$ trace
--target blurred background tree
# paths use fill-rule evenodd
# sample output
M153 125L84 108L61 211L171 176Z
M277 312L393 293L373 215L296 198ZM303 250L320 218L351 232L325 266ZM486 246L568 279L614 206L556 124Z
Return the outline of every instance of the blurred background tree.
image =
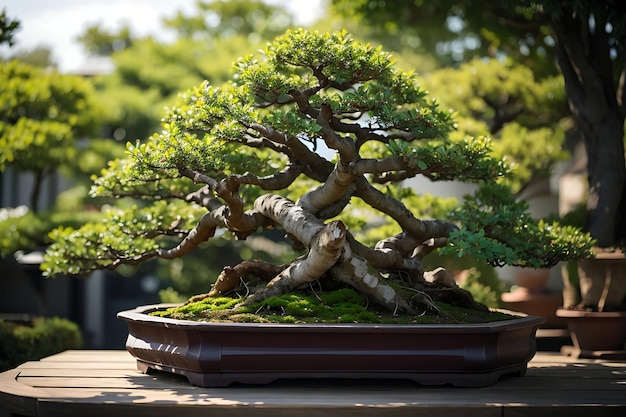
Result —
M6 14L6 9L3 9L0 15L0 44L6 43L10 46L14 45L13 44L13 37L20 28L20 23L17 19L11 18Z
M100 108L94 97L94 92L90 83L81 77L61 74L23 63L19 59L0 63L0 82L3 86L0 96L0 101L5 104L0 109L0 172L11 170L14 174L29 176L32 180L28 210L21 209L16 211L4 210L0 222L1 237L0 253L7 256L19 249L30 250L44 245L47 240L47 232L56 225L71 221L74 225L79 222L78 214L84 211L84 199L87 195L86 186L90 174L95 173L97 164L120 153L101 141L89 141L98 134ZM66 200L62 211L57 207L43 207L40 201L45 183L55 176L58 172L65 174L65 178L73 178L72 186L82 186L81 198L74 199L72 205Z

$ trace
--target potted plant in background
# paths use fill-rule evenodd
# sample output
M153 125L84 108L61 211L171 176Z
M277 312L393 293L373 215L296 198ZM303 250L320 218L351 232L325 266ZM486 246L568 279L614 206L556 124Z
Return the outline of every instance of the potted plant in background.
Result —
M498 181L508 170L503 162L491 157L487 138L450 139L453 117L430 100L411 74L394 69L389 54L353 39L346 33L321 34L298 29L274 40L258 57L248 56L237 61L233 81L217 88L206 83L181 95L181 102L167 111L162 130L144 143L128 144L128 158L111 162L92 187L92 196L139 198L135 204L108 210L105 222L54 230L44 265L47 274L80 274L96 269L138 264L151 258L174 259L196 249L209 239L228 238L244 240L272 229L281 229L298 254L290 261L279 265L249 259L224 269L211 288L178 307L150 306L119 314L129 325L128 351L137 356L142 369L154 368L184 374L196 385L225 385L232 381L265 382L281 377L405 377L428 383L483 385L494 382L502 373L522 373L535 350L534 332L543 319L502 317L474 301L443 268L424 272L422 257L436 251L459 257L471 255L495 265L550 266L561 260L590 256L591 238L574 228L534 221ZM480 182L483 186L447 219L428 219L410 209L416 191L397 187L396 183L422 174L433 181L456 179Z
M573 345L562 346L561 352L567 356L578 357L597 358L601 357L622 358L626 357L626 260L623 249L617 246L605 248L595 246L593 250L593 257L568 261L562 266L563 286L563 307L558 309L556 315L566 320ZM562 217L562 223L580 226L584 225L586 208L580 205Z
M564 273L569 282L563 287L565 291L577 290L576 298L557 311L557 315L566 319L572 340L574 346L563 346L561 350L563 354L575 357L599 358L597 357L626 358L626 258L622 249L594 248L595 257L578 260L574 267L570 266ZM564 300L568 299L564 293Z

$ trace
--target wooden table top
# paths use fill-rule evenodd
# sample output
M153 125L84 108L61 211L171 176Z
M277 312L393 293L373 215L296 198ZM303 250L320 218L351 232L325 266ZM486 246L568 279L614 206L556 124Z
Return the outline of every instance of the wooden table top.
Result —
M477 388L456 388L448 386L423 386L409 381L353 380L284 380L265 385L234 385L224 388L203 388L192 386L182 377L163 373L145 375L137 370L135 360L125 351L76 350L65 352L23 365L0 374L0 412L31 416L84 416L95 417L148 416L152 417L176 415L181 417L206 416L250 417L259 416L378 416L479 416L483 417L554 416L566 411L569 416L626 416L626 362L599 360L572 359L556 353L539 352L529 364L528 373L523 377L505 377L492 386Z

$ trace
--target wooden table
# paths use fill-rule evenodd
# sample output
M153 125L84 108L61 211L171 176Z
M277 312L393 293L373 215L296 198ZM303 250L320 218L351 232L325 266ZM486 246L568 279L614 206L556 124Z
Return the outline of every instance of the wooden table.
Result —
M202 416L254 417L309 416L442 416L484 417L551 416L563 415L604 417L609 416L626 416L626 362L571 359L556 353L539 352L530 363L526 377L507 377L492 386L481 388L455 388L447 386L422 386L408 381L336 380L278 381L268 385L233 385L226 388L201 388L189 385L182 377L167 374L149 375L141 374L136 368L134 359L125 351L81 351L68 351L34 362L30 362L0 374L0 410L17 415L36 416L82 416L95 417L148 416L153 417L170 415L183 417Z

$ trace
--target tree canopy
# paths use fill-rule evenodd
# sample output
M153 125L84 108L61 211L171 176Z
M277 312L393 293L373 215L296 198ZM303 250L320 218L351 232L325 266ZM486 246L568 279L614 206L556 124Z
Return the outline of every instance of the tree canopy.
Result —
M422 174L434 181L454 179L492 183L506 174L506 165L491 156L488 141L482 138L452 139L453 117L428 96L414 75L394 68L387 52L356 41L346 32L322 34L301 29L290 31L266 46L260 55L247 55L236 62L234 79L218 87L206 81L182 95L181 102L171 107L163 121L163 130L146 142L128 143L129 158L112 162L94 182L93 196L136 197L145 203L109 211L105 222L55 230L44 267L48 274L86 272L100 268L112 268L156 258L171 259L181 257L222 231L242 241L265 229L281 228L303 255L281 265L262 262L242 263L223 271L210 294L226 294L253 277L266 281L243 302L248 303L290 291L324 277L359 290L375 304L392 311L415 312L418 306L434 306L424 294L455 294L458 302L475 305L467 295L451 283L428 281L421 260L425 254L447 245L457 256L472 254L496 264L552 265L560 260L588 254L591 242L583 234L551 224L537 223L523 214L524 206L505 196L502 188L486 188L459 211L456 218L468 220L464 227L448 220L420 218L389 192L389 184ZM397 225L396 232L368 247L358 239L358 230L350 231L341 217L358 200L378 212L380 218ZM335 155L328 158L316 151L323 144Z
M512 167L512 175L507 179L515 193L519 193L537 181L549 177L556 162L564 159L568 156L562 148L569 116L562 80L560 76L546 77L540 81L536 80L531 70L510 60L504 61L493 59L486 60L475 58L456 67L443 68L424 75L422 83L439 102L440 106L456 111L456 131L451 134L456 137L490 135L492 149L497 157L505 158Z
M5 171L9 166L18 171L32 172L36 179L31 201L32 210L37 210L38 206L37 198L42 178L54 172L58 166L73 163L77 151L76 144L78 139L93 136L97 131L97 105L93 100L92 85L78 76L64 75L23 64L16 60L0 63L0 78L3 88L0 92L0 102L4 103L0 111L0 170Z
M12 60L0 63L0 82L3 86L0 96L0 172L10 171L33 179L28 207L4 208L0 211L0 256L8 255L20 250L31 250L48 243L47 234L51 229L60 224L78 225L93 213L80 214L84 207L80 198L87 195L80 187L88 187L89 176L97 172L106 161L121 154L115 148L113 141L96 139L101 123L101 108L95 99L93 87L89 81L79 76L61 74L55 71L26 64L20 60ZM59 195L54 207L44 207L39 201L44 192L44 181L54 177L58 174L65 174L76 187Z

